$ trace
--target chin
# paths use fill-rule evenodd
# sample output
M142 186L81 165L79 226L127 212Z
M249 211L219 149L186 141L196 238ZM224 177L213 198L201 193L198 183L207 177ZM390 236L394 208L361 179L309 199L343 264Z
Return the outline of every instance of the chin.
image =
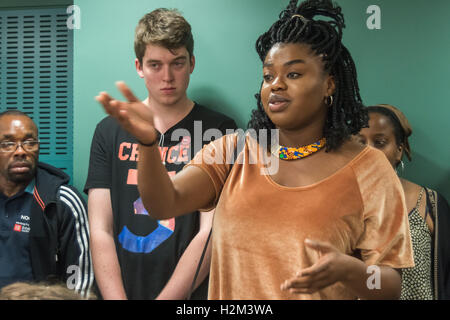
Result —
M288 118L287 116L277 115L269 114L269 118L274 124L278 129L292 129L296 127L293 123L292 125L292 118Z
M8 180L17 184L28 183L33 179L35 174L35 170L30 170L29 172L20 174L9 174L8 176Z
M21 175L14 175L10 176L9 180L13 182L18 184L23 183L30 182L33 178L33 176L29 174L23 174Z
M180 98L178 97L172 97L170 98L161 99L160 101L160 104L168 106L176 105L180 100Z

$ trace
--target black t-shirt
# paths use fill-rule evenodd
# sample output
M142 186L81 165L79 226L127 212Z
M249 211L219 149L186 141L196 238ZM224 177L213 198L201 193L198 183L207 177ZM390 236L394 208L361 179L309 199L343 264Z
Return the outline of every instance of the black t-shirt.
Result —
M122 129L114 118L107 117L98 124L92 141L88 176L84 190L86 194L90 188L110 188L114 225L114 237L125 290L129 299L155 299L170 278L182 254L199 229L199 213L195 212L176 218L160 221L150 218L142 203L137 187L138 144L135 138ZM222 114L210 110L200 105L196 104L187 116L159 137L161 157L169 175L175 174L207 143L225 134L227 129L236 129L235 122ZM192 295L192 299L207 299L207 278Z

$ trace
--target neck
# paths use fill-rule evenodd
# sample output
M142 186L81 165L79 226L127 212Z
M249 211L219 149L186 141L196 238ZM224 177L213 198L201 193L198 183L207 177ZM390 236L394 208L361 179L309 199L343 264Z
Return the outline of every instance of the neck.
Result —
M295 147L295 148L308 145L316 142L320 140L323 136L322 128L319 130L291 130L279 129L279 145L286 147Z
M401 183L404 190L406 189L404 188L408 185L409 181L403 178L399 177L399 179Z
M164 133L180 121L190 113L194 106L194 102L186 97L175 104L169 106L165 105L159 104L147 98L143 102L153 111L154 123L155 127L160 133Z

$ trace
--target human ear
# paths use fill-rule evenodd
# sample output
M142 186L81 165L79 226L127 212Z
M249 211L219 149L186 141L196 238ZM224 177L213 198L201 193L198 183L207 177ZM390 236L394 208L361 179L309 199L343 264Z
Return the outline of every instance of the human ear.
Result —
M336 89L336 86L334 77L330 75L328 75L326 81L326 89L327 91L326 96L330 96L334 94Z
M402 160L403 154L403 149L404 149L402 144L398 146L397 147L395 156L396 162L397 163L398 163Z
M136 70L139 76L142 78L144 77L144 75L143 71L142 66L138 58L135 59L135 64Z
M192 73L194 69L195 65L195 56L192 55L190 59L190 73Z

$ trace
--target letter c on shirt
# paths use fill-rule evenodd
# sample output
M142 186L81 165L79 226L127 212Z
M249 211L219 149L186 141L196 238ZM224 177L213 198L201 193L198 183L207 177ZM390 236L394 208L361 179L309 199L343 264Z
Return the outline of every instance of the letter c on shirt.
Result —
M119 159L123 161L127 160L129 158L129 154L125 154L124 151L125 147L126 148L130 149L131 147L131 143L125 142L124 142L120 144L118 155Z

